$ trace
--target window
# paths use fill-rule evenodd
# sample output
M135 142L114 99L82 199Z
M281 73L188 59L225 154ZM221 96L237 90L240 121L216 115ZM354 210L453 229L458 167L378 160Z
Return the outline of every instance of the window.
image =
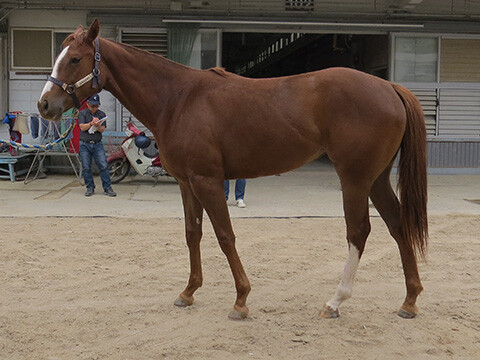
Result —
M53 68L54 60L62 50L62 43L71 32L56 32L46 29L12 29L12 59L11 66L13 70L47 71Z
M403 82L437 82L438 44L438 38L434 37L396 37L395 42L394 62L395 61L394 81Z
M440 82L480 82L480 39L442 39L440 63Z
M44 70L51 69L53 64L52 59L52 30L12 29L12 69L29 69Z
M61 53L62 49L62 44L63 42L70 33L58 32L56 32L55 35L55 59Z
M166 29L121 29L121 42L127 44L134 46L138 48L164 56L167 56L167 48L168 42Z
M194 43L190 58L189 65L194 68L201 69L206 69L214 67L219 66L217 59L218 49L218 40L219 34L217 30L200 30L198 33Z

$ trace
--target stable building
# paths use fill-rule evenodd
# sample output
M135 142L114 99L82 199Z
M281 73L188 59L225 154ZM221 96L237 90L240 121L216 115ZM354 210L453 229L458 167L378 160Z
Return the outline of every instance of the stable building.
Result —
M456 173L480 173L480 0L367 0L363 1L281 0L198 0L161 0L150 2L133 0L65 2L56 0L38 1L12 1L0 3L0 70L0 110L37 113L36 103L65 37L80 24L86 27L96 18L100 19L102 37L130 44L196 68L224 67L229 71L251 77L269 77L289 75L336 66L351 67L404 85L415 93L423 106L428 134L428 164L431 172ZM104 91L101 95L103 109L109 116L109 130L122 131L132 115L110 94ZM7 137L7 128L0 127L0 136ZM26 135L23 142L36 142Z

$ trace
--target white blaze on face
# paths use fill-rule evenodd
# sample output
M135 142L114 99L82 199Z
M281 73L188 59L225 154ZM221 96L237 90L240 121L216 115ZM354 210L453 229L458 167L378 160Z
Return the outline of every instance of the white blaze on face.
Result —
M58 57L54 65L53 70L51 76L55 78L58 78L58 69L59 65L68 52L69 46L68 46L63 49L63 50ZM41 98L49 91L51 90L54 84L50 81L47 81L43 89L42 93L40 97Z

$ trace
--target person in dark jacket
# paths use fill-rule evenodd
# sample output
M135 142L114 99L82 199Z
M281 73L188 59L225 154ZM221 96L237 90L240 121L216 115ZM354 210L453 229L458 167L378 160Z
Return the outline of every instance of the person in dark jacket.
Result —
M105 195L112 197L117 196L112 188L110 175L107 166L107 160L102 140L102 134L106 127L106 115L103 111L99 110L100 102L99 95L96 94L87 99L87 108L79 112L78 122L80 129L80 142L79 153L82 165L82 172L86 187L85 196L92 196L95 191L95 186L92 173L92 158L94 159L97 166L100 171L100 176Z

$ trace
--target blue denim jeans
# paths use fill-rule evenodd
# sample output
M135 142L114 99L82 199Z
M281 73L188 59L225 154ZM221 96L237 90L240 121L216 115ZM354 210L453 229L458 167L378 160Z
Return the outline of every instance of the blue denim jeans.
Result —
M86 187L89 188L95 188L92 172L92 158L94 159L96 164L100 171L100 175L103 189L107 189L111 187L111 181L109 172L107 166L107 160L104 148L102 142L92 144L80 141L79 154L82 165L82 172Z
M246 180L244 179L236 179L235 186L235 199L237 200L244 199L245 190L246 184ZM224 191L226 199L228 200L229 192L229 181L225 179L224 186Z

